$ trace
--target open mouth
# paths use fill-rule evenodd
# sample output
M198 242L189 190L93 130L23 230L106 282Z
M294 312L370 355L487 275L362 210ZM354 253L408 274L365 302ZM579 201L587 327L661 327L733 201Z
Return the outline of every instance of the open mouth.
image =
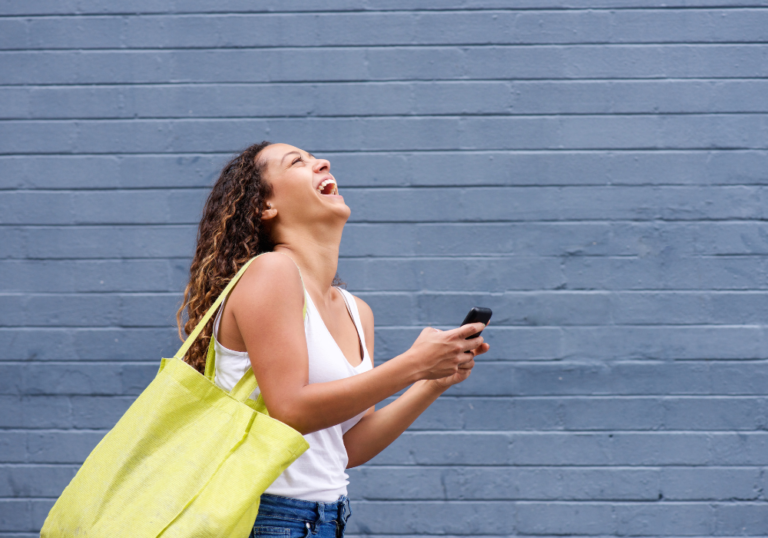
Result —
M333 179L329 178L322 182L318 185L317 190L321 195L337 195L338 191L336 182Z

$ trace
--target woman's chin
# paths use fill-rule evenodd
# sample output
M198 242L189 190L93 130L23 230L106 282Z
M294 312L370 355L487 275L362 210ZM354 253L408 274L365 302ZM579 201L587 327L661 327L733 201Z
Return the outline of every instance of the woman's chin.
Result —
M313 216L306 214L305 215L310 217L310 219L317 218L324 219L319 215L325 215L329 216L333 215L332 219L343 218L345 222L349 217L351 213L350 209L346 204L343 196L339 194L317 194L322 201L322 205L318 208L320 213Z
M350 210L346 204L344 199L342 195L338 194L332 194L328 195L321 195L325 202L336 209L343 210L348 217Z

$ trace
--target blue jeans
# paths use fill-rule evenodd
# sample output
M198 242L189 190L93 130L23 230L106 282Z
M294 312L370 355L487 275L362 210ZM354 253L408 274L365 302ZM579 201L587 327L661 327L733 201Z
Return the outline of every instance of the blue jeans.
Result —
M347 496L341 496L337 502L314 502L289 498L267 494L262 494L260 504L259 511L250 537L321 538L343 538L347 519L351 514L349 502Z

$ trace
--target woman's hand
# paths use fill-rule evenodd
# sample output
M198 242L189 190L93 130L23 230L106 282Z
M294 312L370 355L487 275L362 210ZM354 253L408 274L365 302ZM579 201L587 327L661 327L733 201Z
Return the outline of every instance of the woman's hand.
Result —
M424 329L406 354L415 361L419 379L434 380L455 377L457 383L468 377L474 362L474 356L485 352L488 348L481 336L467 341L467 337L480 332L486 327L483 323L478 322L447 331L442 331L429 327Z
M458 370L455 374L438 379L431 380L430 382L443 391L454 385L465 381L470 375L475 364L474 357L487 352L490 344L484 343L475 350L471 352L473 356L472 360L466 362L460 365Z

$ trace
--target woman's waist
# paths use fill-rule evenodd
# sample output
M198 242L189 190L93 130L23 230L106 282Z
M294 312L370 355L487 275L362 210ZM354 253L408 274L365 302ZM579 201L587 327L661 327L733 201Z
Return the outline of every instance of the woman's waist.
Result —
M313 521L318 523L334 521L345 522L350 513L349 499L342 494L336 501L328 502L318 502L305 500L266 493L261 496L259 511L259 518L276 517L294 519L298 521Z

